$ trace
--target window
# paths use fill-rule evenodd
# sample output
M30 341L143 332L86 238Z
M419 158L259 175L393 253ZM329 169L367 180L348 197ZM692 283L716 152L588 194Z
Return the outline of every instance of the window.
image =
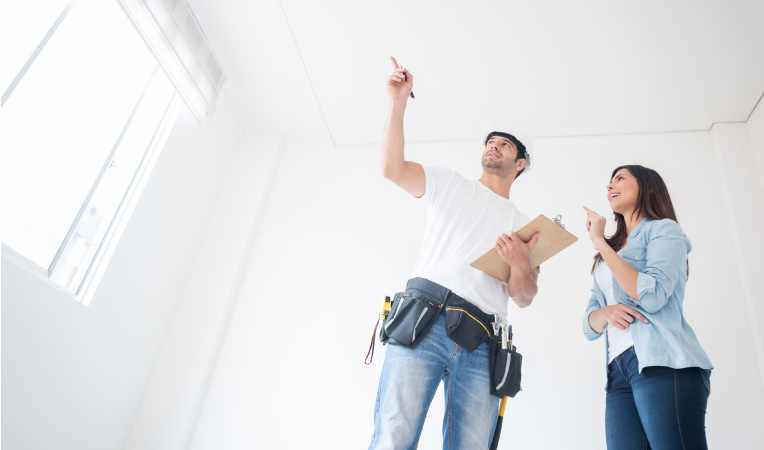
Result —
M4 7L3 21L2 172L2 237L4 254L52 281L84 303L88 303L148 173L174 120L179 98L173 84L117 1L85 0L63 4L59 1L48 0L43 2L13 2L12 8ZM38 18L34 26L9 26L9 13L18 18ZM56 15L43 13L46 9L58 8ZM47 29L41 25L42 20L48 23Z

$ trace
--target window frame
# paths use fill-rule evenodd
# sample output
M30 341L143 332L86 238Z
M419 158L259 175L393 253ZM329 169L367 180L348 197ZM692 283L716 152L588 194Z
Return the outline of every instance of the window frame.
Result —
M34 276L64 295L86 306L90 304L129 220L139 200L151 173L175 124L184 102L174 86L172 94L146 148L141 155L139 163L125 191L115 195L120 196L119 205L109 221L104 235L88 265L87 271L75 291L70 290L56 281L57 270L62 267L61 261L93 198L120 145L144 99L147 89L154 80L157 71L164 71L158 62L155 71L147 82L129 117L124 124L97 177L91 187L49 266L45 268L3 242L1 250L3 263L9 262ZM70 1L6 89L1 97L3 106L65 19L76 1ZM125 20L131 21L126 13Z

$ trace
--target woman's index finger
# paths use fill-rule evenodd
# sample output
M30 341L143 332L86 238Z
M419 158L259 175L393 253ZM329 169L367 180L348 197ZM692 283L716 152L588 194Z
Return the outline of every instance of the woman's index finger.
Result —
M632 308L629 308L629 314L630 314L640 320L645 323L648 323L648 321L643 315Z
M390 58L395 68L399 68L400 67L396 60L392 55Z

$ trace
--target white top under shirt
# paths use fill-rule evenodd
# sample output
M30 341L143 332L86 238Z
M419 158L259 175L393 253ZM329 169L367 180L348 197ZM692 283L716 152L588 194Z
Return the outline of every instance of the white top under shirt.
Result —
M511 200L501 197L476 180L469 180L451 169L433 166L424 166L426 181L425 194L421 197L426 203L428 211L423 242L413 272L413 277L423 277L446 287L475 305L488 314L498 313L506 319L508 299L507 284L471 267L470 263L494 247L499 235L510 230L515 231L530 221L517 209Z
M609 325L606 325L608 353L608 363L612 362L617 356L630 347L634 345L629 326L624 330ZM598 286L605 297L608 306L617 304L614 297L613 288L613 276L612 272L604 261L600 261L594 273L595 280Z

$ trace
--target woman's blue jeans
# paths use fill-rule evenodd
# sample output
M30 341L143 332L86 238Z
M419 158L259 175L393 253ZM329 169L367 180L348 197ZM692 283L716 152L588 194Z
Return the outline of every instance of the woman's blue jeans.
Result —
M705 429L705 419L707 402L710 391L710 370L695 367L679 369L664 367L647 367L639 374L637 355L631 346L608 365L608 383L606 399L606 427L607 449L612 450L686 450L707 449Z
M471 450L488 448L496 424L500 399L490 394L489 368L489 346L486 340L472 352L468 352L453 342L446 334L445 314L441 314L427 336L413 349L389 343L387 347L377 395L374 418L375 430L369 450L392 449L407 450L416 448L429 406L442 379L446 405L445 416L443 420L443 449Z

